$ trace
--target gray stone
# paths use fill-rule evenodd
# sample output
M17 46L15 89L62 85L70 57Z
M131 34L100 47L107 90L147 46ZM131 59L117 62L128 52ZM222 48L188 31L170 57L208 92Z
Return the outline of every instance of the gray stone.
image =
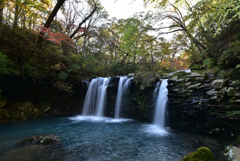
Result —
M237 93L236 91L233 87L229 87L226 92L228 93L226 94L230 97L234 97Z
M211 100L217 100L217 96L212 96L214 97L210 97Z
M227 80L223 79L216 79L218 80L214 80L211 84L214 89L221 89L221 88L226 86Z
M219 92L225 94L223 93L227 92L228 87L223 87Z
M134 77L135 73L129 73L128 76L130 77Z
M215 91L213 88L212 90L205 92L208 94L206 95L213 96L217 96L219 93L219 91Z
M189 74L189 77L204 77L204 74L201 74L194 72L193 73L192 72L190 76Z
M196 88L202 84L200 83L196 83L198 84L194 84L188 87L188 89L191 89Z
M188 83L184 83L183 86L189 86L193 83L191 82L186 82Z
M240 85L240 81L238 80L236 81L232 81L230 84L230 86L239 86Z
M176 76L170 79L172 81L176 81L177 82L178 81L178 77Z

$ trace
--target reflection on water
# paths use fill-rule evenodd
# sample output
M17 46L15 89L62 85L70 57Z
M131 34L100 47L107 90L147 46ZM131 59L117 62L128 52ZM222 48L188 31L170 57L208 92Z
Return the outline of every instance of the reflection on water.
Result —
M76 116L78 117L64 118L50 118L18 123L8 123L0 124L0 161L10 161L14 160L23 161L47 161L77 161L81 160L86 161L123 161L158 161L177 161L190 152L197 150L192 144L194 141L189 140L189 135L170 130L166 131L159 131L152 126L139 123L132 120L122 119L118 120L107 118L99 118ZM27 137L35 135L41 135L44 134L58 135L62 139L63 145L60 147L56 147L39 145L35 145L18 148L14 148L15 144Z

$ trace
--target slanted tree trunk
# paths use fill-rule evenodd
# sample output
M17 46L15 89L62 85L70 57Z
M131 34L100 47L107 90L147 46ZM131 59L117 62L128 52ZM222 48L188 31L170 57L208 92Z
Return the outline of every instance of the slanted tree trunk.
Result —
M49 28L51 23L56 15L58 11L65 1L66 0L58 0L57 3L54 8L47 20L44 25L44 27ZM41 48L43 40L43 35L45 34L41 31L38 37L37 43L37 47L40 48Z

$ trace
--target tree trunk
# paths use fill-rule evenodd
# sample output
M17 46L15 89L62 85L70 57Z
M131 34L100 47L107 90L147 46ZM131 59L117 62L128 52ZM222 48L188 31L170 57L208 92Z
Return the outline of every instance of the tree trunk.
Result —
M122 68L125 60L129 54L128 52L123 58L121 65L121 69Z
M19 1L16 1L15 4L15 9L14 18L13 29L17 29L16 28L18 24L19 14L19 9L20 11L19 7L19 3L18 5Z
M66 0L58 0L57 3L54 8L47 20L44 25L44 27L49 28L51 23L56 15L58 11L65 1ZM37 43L37 47L40 48L41 48L43 40L43 35L45 34L41 31L38 37Z

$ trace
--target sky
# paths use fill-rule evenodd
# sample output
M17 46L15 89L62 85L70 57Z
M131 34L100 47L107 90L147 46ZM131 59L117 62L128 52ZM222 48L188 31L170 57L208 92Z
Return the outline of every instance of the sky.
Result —
M110 17L116 17L117 19L121 19L121 18L125 19L130 17L131 16L136 12L140 12L144 10L144 5L143 0L101 0L101 4L104 6L108 13Z

